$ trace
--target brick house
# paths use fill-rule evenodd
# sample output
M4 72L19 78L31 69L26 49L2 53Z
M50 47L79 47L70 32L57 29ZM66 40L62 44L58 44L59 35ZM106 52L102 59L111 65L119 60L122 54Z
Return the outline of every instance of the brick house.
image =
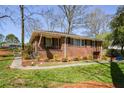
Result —
M41 59L51 59L55 56L53 55L57 55L57 57L61 59L62 58L67 58L71 59L75 58L84 57L92 56L94 58L99 58L102 51L102 40L92 39L93 38L83 37L78 35L72 34L68 34L60 32L41 31L34 31L32 34L31 39L30 37L30 42L33 47L34 51L40 55Z

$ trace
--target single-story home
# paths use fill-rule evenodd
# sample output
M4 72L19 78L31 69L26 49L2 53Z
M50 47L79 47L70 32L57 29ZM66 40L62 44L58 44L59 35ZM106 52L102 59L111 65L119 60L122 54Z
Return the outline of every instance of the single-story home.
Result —
M35 52L36 53L38 53L42 59L52 59L55 55L61 59L62 58L70 58L70 59L82 57L86 57L90 56L95 58L99 58L101 54L102 50L102 42L104 41L100 40L99 40L91 38L81 36L73 34L68 34L61 32L42 31L33 31L30 40L31 45L32 45Z
M12 49L17 48L21 48L21 44L19 43L11 43L5 42L1 42L0 44L0 48L8 48Z

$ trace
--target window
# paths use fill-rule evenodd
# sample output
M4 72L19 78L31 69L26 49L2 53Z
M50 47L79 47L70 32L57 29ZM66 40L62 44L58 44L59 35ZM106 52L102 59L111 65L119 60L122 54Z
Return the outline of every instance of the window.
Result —
M81 45L84 46L85 46L85 40L82 40L82 41Z
M78 39L73 39L73 45L80 46L80 40Z
M89 40L87 40L87 46L91 46L92 42Z
M45 41L45 46L48 47L52 47L52 38L46 38Z
M73 45L73 39L71 38L67 38L67 43L71 45Z
M95 47L95 41L92 41L92 46Z
M57 38L52 38L52 48L59 48L59 39Z
M55 38L45 38L45 43L44 43L46 48L55 49L59 49L60 47L60 42L59 44L60 40L61 39Z

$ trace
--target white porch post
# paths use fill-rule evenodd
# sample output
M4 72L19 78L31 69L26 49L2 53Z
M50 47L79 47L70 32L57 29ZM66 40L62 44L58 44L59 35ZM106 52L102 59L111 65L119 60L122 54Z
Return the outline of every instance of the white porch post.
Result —
M39 52L38 51L37 45L37 41L35 41L35 53Z
M64 44L64 58L66 58L66 49L67 51L66 46L66 39L67 37L65 35Z
M58 50L59 48L59 37L58 39Z
M42 49L41 48L40 45L41 43L42 35L41 33L40 38L38 44L38 48Z
M80 46L82 46L82 40L80 38Z

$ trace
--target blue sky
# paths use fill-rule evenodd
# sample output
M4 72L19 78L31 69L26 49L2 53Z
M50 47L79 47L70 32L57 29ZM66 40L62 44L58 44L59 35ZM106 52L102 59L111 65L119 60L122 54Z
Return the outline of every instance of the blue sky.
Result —
M11 21L5 20L3 26L3 27L4 28L0 29L0 33L4 34L5 35L12 33L15 34L21 41L21 30L19 24L18 25L14 25ZM89 12L95 9L95 8L99 8L107 14L115 14L118 6L113 5L107 6L109 5L101 5L103 6L99 5L95 5L97 6L92 6L90 10L89 11ZM11 6L16 13L17 11L17 15L19 12L19 8L18 10L17 6ZM29 40L29 38L25 38L25 42L28 42ZM48 7L50 6L42 6L43 10L44 9ZM40 9L36 10L34 11L39 11ZM17 17L17 21L18 19L20 17ZM54 6L53 6L51 7L56 7Z

